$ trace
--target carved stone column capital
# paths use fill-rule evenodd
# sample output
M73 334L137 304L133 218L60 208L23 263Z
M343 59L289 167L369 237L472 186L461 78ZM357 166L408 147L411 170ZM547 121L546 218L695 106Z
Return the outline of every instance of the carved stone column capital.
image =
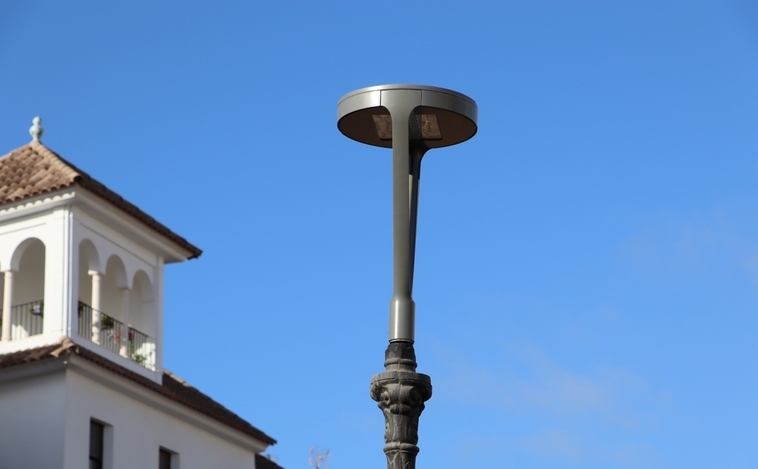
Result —
M431 380L427 375L416 373L415 353L411 342L391 342L386 352L385 372L374 376L371 382L371 398L377 402L385 417L385 443L384 451L386 455L389 469L414 469L416 457L418 453L418 427L419 417L425 407L424 402L431 398L432 392Z

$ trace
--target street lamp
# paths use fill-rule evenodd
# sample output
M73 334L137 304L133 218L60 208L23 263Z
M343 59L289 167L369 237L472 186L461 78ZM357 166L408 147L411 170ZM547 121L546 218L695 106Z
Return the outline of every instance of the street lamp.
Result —
M338 128L346 136L361 143L393 149L393 267L394 289L390 304L389 325L389 345L385 353L385 372L375 375L371 382L371 397L377 402L385 417L385 451L389 469L414 469L418 446L418 419L432 393L430 377L416 372L417 365L413 346L415 335L415 304L412 298L419 182L421 161L427 150L458 144L473 137L477 130L477 106L473 100L462 94L446 89L420 85L381 85L356 90L342 97L338 104Z

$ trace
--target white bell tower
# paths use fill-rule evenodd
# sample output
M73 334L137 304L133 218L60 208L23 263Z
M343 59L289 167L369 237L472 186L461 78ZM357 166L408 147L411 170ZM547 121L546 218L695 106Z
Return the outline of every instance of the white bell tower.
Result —
M162 317L164 264L195 258L202 254L199 249L40 143L42 134L41 119L35 118L31 130L32 142L0 158L0 272L3 278L0 287L2 331L0 335L0 355L59 342L62 336L68 337L78 345L157 382L162 376Z

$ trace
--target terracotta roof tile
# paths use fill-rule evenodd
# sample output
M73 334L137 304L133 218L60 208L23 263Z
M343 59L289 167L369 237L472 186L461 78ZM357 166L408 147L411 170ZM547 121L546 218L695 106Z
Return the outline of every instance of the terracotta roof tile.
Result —
M39 142L34 141L0 158L0 205L51 192L77 184L115 206L153 230L190 252L189 258L198 258L202 251L138 208Z
M169 372L164 372L161 385L127 369L91 351L79 347L68 338L64 338L60 343L16 352L0 356L0 370L66 355L78 355L114 373L122 376L140 385L183 405L218 421L232 428L257 439L269 445L277 444L275 440L223 406Z

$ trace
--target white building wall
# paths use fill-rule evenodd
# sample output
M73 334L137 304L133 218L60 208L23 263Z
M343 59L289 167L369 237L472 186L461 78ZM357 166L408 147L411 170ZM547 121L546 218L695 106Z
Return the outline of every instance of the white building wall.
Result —
M62 469L64 450L64 427L66 391L66 383L64 373L61 371L17 380L9 383L0 383L0 469ZM87 467L85 461L78 468Z
M248 442L247 446L237 444L160 408L134 392L134 383L128 382L126 387L114 385L113 376L105 380L100 380L73 368L50 362L21 367L11 373L28 372L30 368L47 369L44 373L15 379L7 377L0 384L0 469L79 469L88 467L90 419L94 419L107 425L105 443L105 469L157 468L160 446L178 454L177 469L255 469L255 451L264 451L265 445L246 436L241 437ZM149 390L143 390L152 398L174 407L179 405ZM200 414L200 420L208 420L215 426L222 425ZM181 406L182 412L195 412ZM110 371L102 370L99 372L112 375ZM116 380L128 381L120 377Z
M117 280L103 275L101 306L103 312L134 327L149 337L148 349L156 370L160 374L162 362L163 257L147 248L143 239L133 239L133 232L115 227L104 214L90 208L86 210L73 191L65 191L60 194L27 202L15 208L0 209L0 271L10 268L15 269L13 305L44 299L44 313L43 334L0 344L0 353L7 353L53 343L63 336L78 337L78 300L92 304L92 279L88 271L93 270L105 275L108 259L116 259L124 274ZM94 263L79 253L84 240L96 254ZM115 216L127 224L140 225L109 207L109 216ZM131 313L123 311L124 295L128 296ZM0 273L0 305L5 294ZM24 249L31 239L37 245ZM141 278L139 285L135 290L135 278ZM25 263L19 272L19 261L23 259ZM27 251L27 255L21 256L22 251ZM86 259L86 266L79 266Z
M207 469L214 468L237 469L254 469L255 453L159 409L139 398L125 393L89 376L70 370L67 374L65 393L68 397L65 410L65 456L64 469L79 469L86 466L88 459L89 425L90 419L95 419L108 425L105 439L112 445L110 454L106 449L106 460L113 464L104 466L109 469L124 469L157 467L160 446L178 453L179 469Z
M46 229L49 234L46 244L45 269L46 278L45 287L45 308L44 333L53 336L70 335L71 296L72 282L70 274L72 270L71 252L70 211L67 205L54 210L48 218Z

